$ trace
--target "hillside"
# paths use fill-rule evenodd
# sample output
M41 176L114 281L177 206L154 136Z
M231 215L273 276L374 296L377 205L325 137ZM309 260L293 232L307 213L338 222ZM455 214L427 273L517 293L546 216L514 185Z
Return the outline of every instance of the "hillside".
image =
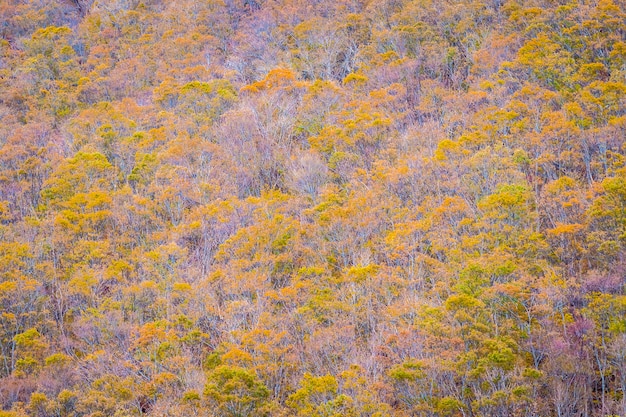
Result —
M0 417L103 417L108 416L331 417L626 416L626 4L621 0L64 0L4 0L0 2Z

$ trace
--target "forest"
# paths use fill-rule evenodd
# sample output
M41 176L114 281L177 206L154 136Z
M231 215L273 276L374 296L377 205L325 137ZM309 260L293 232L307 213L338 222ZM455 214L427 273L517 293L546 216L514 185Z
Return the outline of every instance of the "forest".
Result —
M0 417L208 416L213 417L626 417L626 2L615 0L0 0Z

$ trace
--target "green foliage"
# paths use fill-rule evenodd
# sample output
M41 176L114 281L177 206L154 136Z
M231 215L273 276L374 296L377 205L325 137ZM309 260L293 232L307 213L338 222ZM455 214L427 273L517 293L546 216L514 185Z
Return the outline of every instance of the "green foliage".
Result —
M221 365L209 372L207 383L204 390L204 394L212 405L218 410L220 415L236 417L234 416L261 416L266 414L264 408L267 403L269 396L269 392L263 383L258 380L254 373L243 368L236 367L225 365Z
M328 375L317 377L305 373L300 388L287 398L287 405L293 409L298 416L332 417L345 416L351 416L356 415L353 406L353 400L349 397L343 394L338 394L338 382L333 376Z

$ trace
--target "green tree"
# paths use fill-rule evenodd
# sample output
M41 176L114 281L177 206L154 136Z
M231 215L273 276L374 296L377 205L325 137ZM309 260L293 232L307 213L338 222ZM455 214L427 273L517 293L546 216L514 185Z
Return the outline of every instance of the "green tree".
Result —
M261 381L260 382L254 373L243 368L226 365L221 365L209 372L203 395L207 398L211 407L215 410L217 415L221 415L233 417L262 416L267 415L266 407L268 403L269 395L269 391Z

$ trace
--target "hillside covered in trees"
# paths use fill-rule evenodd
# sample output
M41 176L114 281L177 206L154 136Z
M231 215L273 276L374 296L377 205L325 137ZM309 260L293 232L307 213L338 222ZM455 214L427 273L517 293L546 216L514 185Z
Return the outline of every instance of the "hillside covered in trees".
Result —
M29 0L1 0L0 5L0 417L159 416L279 417L626 416L626 4L621 0Z

